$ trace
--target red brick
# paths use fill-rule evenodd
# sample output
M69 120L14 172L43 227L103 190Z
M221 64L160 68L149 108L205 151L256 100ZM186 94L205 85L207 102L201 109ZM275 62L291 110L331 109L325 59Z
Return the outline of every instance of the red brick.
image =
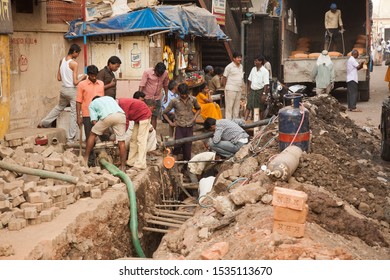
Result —
M297 210L303 210L306 204L307 199L308 197L306 193L301 191L293 190L284 188L276 187L274 188L272 205L277 206L284 207Z
M286 222L275 220L274 219L273 230L275 232L277 232L281 234L285 234L294 237L303 237L304 235L305 224L296 223Z
M224 255L226 255L229 250L229 244L226 242L220 242L214 244L208 249L202 252L201 257L201 259L206 260L217 260L221 259Z
M283 207L275 206L274 207L274 219L276 220L290 222L297 223L301 223L301 224L306 222L306 220L308 212L308 205L306 204L304 209L300 211L301 210L296 210Z

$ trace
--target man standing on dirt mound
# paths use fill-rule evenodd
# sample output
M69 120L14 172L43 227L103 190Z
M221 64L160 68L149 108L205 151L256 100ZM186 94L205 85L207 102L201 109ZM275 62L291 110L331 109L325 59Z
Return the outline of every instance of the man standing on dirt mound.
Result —
M329 51L330 50L330 46L333 42L333 46L332 50L337 52L337 40L338 42L340 36L344 31L343 24L341 16L341 12L338 8L337 10L337 6L334 2L330 6L330 10L325 13L325 30L326 28L325 37L325 42L324 49ZM340 31L339 29L340 26Z

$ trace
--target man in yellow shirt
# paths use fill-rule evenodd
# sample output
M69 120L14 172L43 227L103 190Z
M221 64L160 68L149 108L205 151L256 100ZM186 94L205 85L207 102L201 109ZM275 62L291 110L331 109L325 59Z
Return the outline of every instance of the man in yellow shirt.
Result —
M325 13L325 30L326 28L325 37L325 42L324 49L329 51L330 47L330 46L333 42L333 46L332 50L337 52L337 40L338 42L340 36L344 31L343 24L341 16L341 12L338 8L337 10L337 5L333 2L330 7L330 10Z

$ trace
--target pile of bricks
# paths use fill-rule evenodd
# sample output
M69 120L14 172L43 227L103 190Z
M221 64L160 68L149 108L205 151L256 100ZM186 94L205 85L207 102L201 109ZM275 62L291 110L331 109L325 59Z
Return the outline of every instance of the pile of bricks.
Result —
M40 146L29 143L25 143L13 149L0 144L0 159L4 162L8 163L36 169L40 169L70 175L78 178L77 184L72 184L56 179L43 179L37 176L25 174L20 174L7 170L0 169L0 229L6 227L10 230L19 230L28 225L32 225L50 221L59 213L60 209L64 209L69 205L74 203L79 199L84 197L101 198L102 191L115 184L120 183L120 179L110 174L107 170L103 170L99 167L95 167L89 168L83 165L80 159L69 149L63 153L58 153L55 146Z
M306 204L308 196L305 192L289 189L277 187L274 188L272 204L274 207L274 218L273 231L295 237L304 237L305 224L308 212L308 205Z

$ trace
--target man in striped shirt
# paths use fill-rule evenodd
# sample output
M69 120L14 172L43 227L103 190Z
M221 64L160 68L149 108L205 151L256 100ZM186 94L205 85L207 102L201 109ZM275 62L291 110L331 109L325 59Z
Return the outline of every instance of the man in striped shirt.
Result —
M204 122L204 128L210 131L214 131L214 135L208 142L208 147L215 152L220 155L226 158L229 158L235 155L236 152L240 150L243 145L248 143L249 136L241 126L246 123L241 119L236 119L230 120L226 119L216 120L212 118L207 118Z

